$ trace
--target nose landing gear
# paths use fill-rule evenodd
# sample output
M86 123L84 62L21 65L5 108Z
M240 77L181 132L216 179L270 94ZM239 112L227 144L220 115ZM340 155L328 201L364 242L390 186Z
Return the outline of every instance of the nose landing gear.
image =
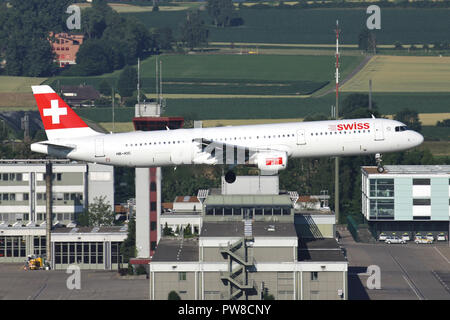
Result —
M378 153L376 155L375 153L375 158L377 165L377 170L379 173L383 173L385 170L382 164L381 165L382 161L382 155Z

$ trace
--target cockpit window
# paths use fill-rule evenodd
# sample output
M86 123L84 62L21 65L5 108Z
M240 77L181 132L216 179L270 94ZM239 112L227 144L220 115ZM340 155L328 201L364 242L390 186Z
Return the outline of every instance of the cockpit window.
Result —
M395 129L396 132L406 131L407 130L411 130L406 126L396 126Z

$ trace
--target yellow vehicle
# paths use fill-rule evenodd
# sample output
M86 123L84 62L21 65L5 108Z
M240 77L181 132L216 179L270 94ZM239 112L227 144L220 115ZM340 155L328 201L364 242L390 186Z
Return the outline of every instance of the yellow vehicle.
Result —
M433 242L434 241L430 239L425 236L416 236L414 242L417 244L423 243L426 244L432 244Z
M40 270L44 269L44 260L42 257L30 256L29 256L26 264L25 269L30 270Z

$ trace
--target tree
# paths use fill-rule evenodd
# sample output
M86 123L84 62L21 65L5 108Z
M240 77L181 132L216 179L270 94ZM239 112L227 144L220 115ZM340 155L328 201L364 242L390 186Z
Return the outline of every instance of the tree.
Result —
M122 99L126 97L130 97L134 94L133 93L137 88L137 73L136 69L128 65L123 69L123 70L120 75L117 84L117 91L121 97Z
M401 42L397 41L394 43L394 46L396 50L400 50L403 49L403 44L402 46Z
M93 227L94 226L100 227L101 226L109 226L113 225L114 219L114 215L111 204L106 200L106 196L101 196L99 197L95 197L93 203L89 204L88 210Z
M174 42L175 41L172 33L172 29L168 27L164 27L162 28L158 28L153 31L152 35L157 45L159 51L160 50L169 50L171 51L173 49L172 46Z
M394 119L401 122L405 124L411 129L415 131L420 132L422 128L422 125L420 121L418 116L418 112L414 110L407 108L405 108L398 112L394 115Z
M5 60L5 73L9 75L26 76L49 76L55 72L56 68L53 62L54 58L49 40L50 31L57 32L65 30L65 10L71 1L67 0L31 0L27 1L15 0L11 0L0 5L0 52Z
M372 110L368 110L369 104L369 94L364 94L354 93L356 94L351 94L346 97L343 101L342 106L340 114L345 118L351 119L360 118L371 117L372 113L376 117L380 116L379 115L376 102L372 100Z
M207 10L209 15L213 18L213 22L216 27L224 27L229 26L233 16L234 11L234 7L232 1L233 0L207 0Z
M99 85L99 91L102 95L107 96L111 96L112 94L112 88L108 81L104 79L104 80L101 81Z
M166 236L170 236L174 233L173 232L172 228L168 227L168 225L166 221L164 228L163 229L163 235Z
M74 67L79 71L80 75L97 75L113 71L111 59L111 46L106 41L96 40L87 40L81 45L77 54L76 59L77 65Z
M189 224L184 228L183 232L185 237L186 236L191 236L192 234L192 228L190 224Z
M358 45L359 49L365 52L371 52L376 53L376 37L374 33L370 31L365 28L361 32L358 37Z
M181 298L176 291L170 291L168 295L168 300L181 300Z
M316 121L329 120L328 116L322 113L313 113L315 114L310 114L306 116L306 117L302 120L306 122L309 121Z
M136 257L137 254L136 249L136 234L135 219L133 218L129 220L128 227L128 233L127 237L121 245L120 250L120 252L123 257L124 261L122 262L127 263L128 263L130 259L131 258Z
M450 119L444 119L446 120L438 121L436 124L437 127L450 127Z
M202 46L207 44L208 35L208 31L204 24L204 21L200 19L200 14L198 10L194 11L189 11L187 14L186 19L184 23L181 28L182 28L181 32L182 36L181 39L185 46L192 50L196 47Z

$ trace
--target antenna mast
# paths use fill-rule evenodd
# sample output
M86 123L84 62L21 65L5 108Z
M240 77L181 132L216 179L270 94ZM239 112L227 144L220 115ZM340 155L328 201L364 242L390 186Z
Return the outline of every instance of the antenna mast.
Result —
M339 86L339 76L340 78L339 71L339 29L338 20L336 20L336 71L335 75L336 83L336 120L338 117L338 104Z
M160 94L159 100L160 108L162 105L162 98L163 100L162 93L162 60L160 60L159 77L159 87L160 85L159 96Z
M336 94L335 117L336 121L339 117L338 99L339 91L339 31L340 33L339 27L338 20L336 20L336 71L335 75L336 81ZM335 160L335 216L336 224L339 224L339 217L340 213L339 206L340 202L339 201L339 157L336 157Z
M141 112L140 99L140 59L138 56L138 61L137 84L137 100L139 112L139 116L141 117L142 116Z

